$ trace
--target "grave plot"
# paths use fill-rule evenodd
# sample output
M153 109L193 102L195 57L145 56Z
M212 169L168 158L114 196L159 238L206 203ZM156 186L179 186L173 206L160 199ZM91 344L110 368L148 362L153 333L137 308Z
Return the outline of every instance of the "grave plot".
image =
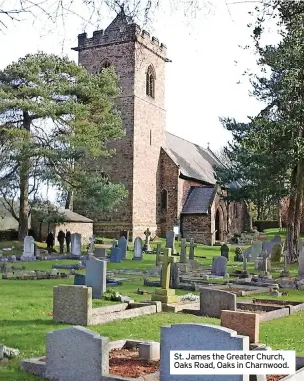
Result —
M2 279L5 280L33 280L54 279L58 279L69 278L73 276L65 273L59 273L56 269L56 271L52 270L49 272L34 270L32 271L17 271L9 272L2 274Z
M249 311L257 313L260 315L260 320L261 322L270 320L290 315L297 311L304 310L304 303L291 301L270 300L264 299L249 299L251 300L246 300L242 302L237 303L237 310Z
M160 359L160 344L156 342L150 342L127 340L121 340L114 342L109 342L107 338L99 335L80 326L76 326L61 330L47 333L46 338L46 356L21 361L21 369L28 372L47 379L61 381L124 381L122 380L154 381L159 380L158 374Z
M249 381L249 377L245 375L231 375L227 377L216 375L187 375L183 376L170 374L170 350L184 350L188 351L197 350L214 350L245 351L249 350L249 337L238 335L236 331L228 328L205 324L194 324L189 323L166 326L161 328L161 343L150 341L122 340L110 342L108 338L80 326L76 326L46 333L46 355L38 358L21 360L20 366L22 370L46 379L60 381L121 381L125 380L150 381L217 381L221 379L232 381ZM302 381L304 375L303 358L297 356L296 363L297 373L289 376L250 376L250 380L269 381Z
M92 288L84 286L73 286L62 285L54 287L53 298L53 319L57 322L69 324L76 324L84 326L103 324L111 321L131 318L144 315L148 315L161 312L162 307L160 302L154 302L136 303L130 302L117 304L104 307L92 308Z
M261 287L248 286L244 286L235 284L231 285L219 285L213 284L215 285L206 285L202 286L200 285L196 285L195 290L196 291L201 291L202 288L209 288L221 290L230 292L236 294L236 296L241 297L239 296L244 296L262 293L263 292L265 292L265 288Z

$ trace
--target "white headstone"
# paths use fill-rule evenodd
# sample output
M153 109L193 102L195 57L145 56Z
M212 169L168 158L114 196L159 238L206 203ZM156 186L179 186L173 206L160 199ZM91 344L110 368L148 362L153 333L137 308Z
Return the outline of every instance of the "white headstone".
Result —
M263 246L263 242L259 240L257 240L253 242L251 249L251 253L250 262L255 262L257 258L258 256L259 258L262 254Z
M35 242L33 237L31 236L26 236L24 239L23 254L21 258L21 259L28 260L35 260L35 255L34 257L35 249Z
M73 233L72 235L71 233L71 254L75 256L80 256L81 254L81 234L77 233Z
M142 258L142 239L140 237L136 237L134 243L134 251L133 260L141 260Z

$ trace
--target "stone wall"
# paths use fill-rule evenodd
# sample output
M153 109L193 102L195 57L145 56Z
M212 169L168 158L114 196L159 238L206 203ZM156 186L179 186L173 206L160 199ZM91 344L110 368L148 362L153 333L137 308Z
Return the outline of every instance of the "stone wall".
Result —
M237 203L233 202L229 204L229 216L230 220L229 229L229 233L241 233L245 231L246 229L245 223L246 221L246 216L247 208L244 202Z
M90 239L93 235L93 222L67 222L59 224L50 224L49 227L47 223L41 223L41 241L45 241L48 233L48 229L54 233L55 239L55 245L59 245L57 238L58 232L63 229L64 233L68 230L72 233L77 233L81 234L82 244L88 244ZM39 224L35 229L35 233L39 238Z
M182 234L183 238L189 239L193 238L196 243L201 243L207 245L212 245L211 222L211 215L193 214L186 214L182 216L181 222L182 228Z
M125 136L112 142L109 147L117 149L115 156L108 160L103 160L100 164L107 172L111 181L123 183L128 191L128 199L112 213L98 216L90 216L99 223L94 231L114 236L122 230L129 230L131 239L137 236L144 238L144 231L149 227L152 233L156 233L157 227L157 187L156 180L158 172L158 164L161 146L164 146L165 114L164 103L166 49L164 45L160 45L157 39L150 39L147 33L142 33L135 24L129 25L125 24L117 18L104 32L98 30L90 40L84 35L79 35L79 63L84 66L91 72L98 72L105 60L109 61L114 68L118 76L122 94L116 100L116 105L121 114ZM153 68L155 75L155 98L146 95L146 73L149 66Z
M157 216L158 236L165 237L167 231L172 230L173 225L177 223L179 218L178 209L178 195L179 169L178 167L165 151L164 149L161 149L161 152L159 160L158 170L157 197ZM161 194L162 190L167 190L167 208L163 210L161 203Z

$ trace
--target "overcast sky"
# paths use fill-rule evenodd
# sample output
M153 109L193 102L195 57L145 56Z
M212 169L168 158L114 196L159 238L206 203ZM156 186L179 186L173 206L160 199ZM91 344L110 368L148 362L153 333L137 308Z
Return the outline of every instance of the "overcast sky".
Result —
M169 9L162 9L155 17L154 25L150 25L153 34L168 46L168 56L173 62L167 64L166 97L167 119L167 130L188 140L195 142L205 148L210 141L210 147L215 150L226 144L230 137L229 133L223 129L219 121L219 117L228 116L244 121L247 116L256 114L262 106L249 95L250 86L248 80L241 75L247 67L254 68L256 59L251 52L244 50L238 46L252 43L247 23L253 20L247 13L257 4L251 1L245 3L230 4L228 9L224 0L211 0L212 4L197 12L194 18L189 15L185 17L182 11L173 11ZM84 32L84 26L79 18L71 16L65 19L65 29L60 21L57 27L48 22L45 27L43 22L36 21L34 25L30 22L25 21L11 25L5 34L0 35L1 47L0 68L4 68L9 63L28 53L36 53L39 49L49 53L66 54L77 62L77 53L69 49L77 44L77 34ZM86 28L89 37L94 29L106 28L115 14L105 13L98 26L92 25ZM78 10L84 15L85 10ZM236 84L240 79L242 84Z

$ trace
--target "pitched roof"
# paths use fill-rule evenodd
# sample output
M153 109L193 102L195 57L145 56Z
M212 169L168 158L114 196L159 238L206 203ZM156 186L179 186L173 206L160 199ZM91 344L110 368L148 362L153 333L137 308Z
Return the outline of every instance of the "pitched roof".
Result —
M216 193L216 187L202 187L192 186L189 191L188 196L182 210L182 214L208 214L209 210L209 206L213 203Z
M181 174L186 177L198 180L208 184L216 185L214 166L224 166L210 149L206 149L172 134L168 132L165 133L166 138L167 148L165 150L175 163L180 166Z
M92 222L94 221L90 219L72 211L68 209L60 208L58 210L59 213L63 214L63 218L65 221L66 222L82 222L87 223Z

